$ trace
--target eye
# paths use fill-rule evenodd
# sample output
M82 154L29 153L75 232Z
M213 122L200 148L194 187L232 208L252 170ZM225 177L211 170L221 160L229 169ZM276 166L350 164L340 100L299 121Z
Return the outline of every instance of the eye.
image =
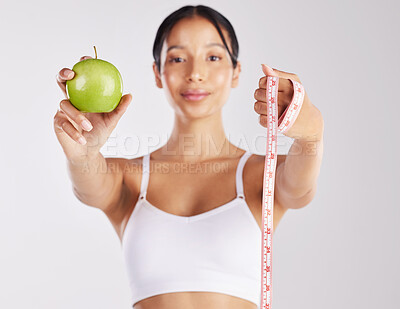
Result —
M221 58L217 56L212 56L208 57L210 58L214 57L214 59L217 58L220 60Z
M183 58L177 57L173 58L172 58L168 61L171 62L175 62L176 59L180 59L183 60ZM181 61L176 61L179 62L183 62Z

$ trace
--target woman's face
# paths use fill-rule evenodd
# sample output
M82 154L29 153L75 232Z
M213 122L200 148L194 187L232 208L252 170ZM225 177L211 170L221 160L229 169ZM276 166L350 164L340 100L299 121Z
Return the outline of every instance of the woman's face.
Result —
M161 75L154 62L153 65L157 86L164 89L169 102L178 115L193 118L200 118L208 116L220 110L229 97L230 89L237 86L240 69L240 61L234 69L229 55L217 30L211 22L201 17L182 19L174 25L168 37L164 42L161 53ZM196 96L184 95L185 93L196 90L210 93L196 101ZM229 47L231 49L228 33L225 29L220 28Z

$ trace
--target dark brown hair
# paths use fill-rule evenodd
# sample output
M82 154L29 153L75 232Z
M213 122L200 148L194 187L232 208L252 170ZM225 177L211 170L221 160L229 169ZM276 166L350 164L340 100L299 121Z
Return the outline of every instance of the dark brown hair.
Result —
M178 21L184 18L191 18L197 16L203 17L209 20L216 28L231 58L234 70L237 65L237 61L239 50L239 46L235 32L230 22L221 14L215 10L209 7L201 5L194 6L188 5L190 6L185 6L175 11L165 18L161 24L157 32L153 47L153 56L159 72L160 72L160 57L163 44L165 39L166 39L172 28ZM231 43L232 53L229 49L220 27L221 26L228 32Z

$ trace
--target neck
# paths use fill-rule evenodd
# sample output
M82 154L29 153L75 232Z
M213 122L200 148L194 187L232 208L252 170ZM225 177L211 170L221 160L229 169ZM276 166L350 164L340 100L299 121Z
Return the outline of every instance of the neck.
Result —
M225 134L222 122L222 114L220 112L211 114L211 116L197 119L191 119L180 117L175 114L174 125L172 133L167 142L160 150L163 156L168 156L169 159L174 161L197 162L212 160L221 157L230 157L234 156L238 148L230 143Z

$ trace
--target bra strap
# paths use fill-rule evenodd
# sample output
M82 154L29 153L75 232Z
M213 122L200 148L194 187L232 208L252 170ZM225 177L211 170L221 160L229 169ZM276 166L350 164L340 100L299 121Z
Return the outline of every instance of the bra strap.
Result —
M251 152L247 151L246 151L242 156L239 161L236 171L236 187L237 197L244 199L245 199L244 195L243 184L243 172L244 166L247 160L252 154Z
M140 194L140 199L144 198L146 197L147 189L149 178L149 170L150 154L147 154L143 156L142 163L142 176Z

